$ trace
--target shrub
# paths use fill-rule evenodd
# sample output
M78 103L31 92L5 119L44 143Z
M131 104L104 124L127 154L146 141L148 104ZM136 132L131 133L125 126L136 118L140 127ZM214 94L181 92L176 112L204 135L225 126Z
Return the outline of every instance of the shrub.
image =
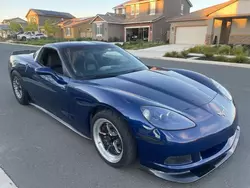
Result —
M186 58L190 52L189 50L185 50L181 52L181 55Z
M211 47L204 47L203 52L203 53L205 56L205 57L209 59L213 57L214 55L214 49Z
M219 55L221 56L214 56L213 60L216 61L224 62L228 62L229 60L227 57L223 56Z
M181 58L185 58L185 56L183 54L176 51L172 51L174 52L167 52L164 56L164 57L168 57Z
M223 45L219 47L217 53L221 55L230 55L231 51L231 47L227 45Z
M232 50L232 54L238 56L239 56L243 55L244 57L245 51L245 50L243 46L239 45L235 46L234 46Z
M189 49L190 53L202 53L204 46L196 46L194 47Z
M250 61L247 56L243 55L237 55L236 57L231 59L231 62L242 63L250 63Z
M176 51L174 51L169 54L172 54L172 57L178 57L179 53Z
M118 43L114 44L122 48L124 46L122 44Z

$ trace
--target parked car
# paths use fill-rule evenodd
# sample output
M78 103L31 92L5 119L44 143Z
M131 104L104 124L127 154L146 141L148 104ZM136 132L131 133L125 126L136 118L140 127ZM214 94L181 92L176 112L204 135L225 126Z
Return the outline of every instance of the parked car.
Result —
M18 34L17 36L17 40L21 40L24 41L34 39L35 33L33 32L24 32L26 33Z
M171 181L187 183L195 181L214 170L228 159L234 153L240 137L240 128L238 122L238 113L232 96L226 88L211 78L193 71L182 69L149 67L142 63L139 59L122 49L112 44L100 42L64 42L62 43L48 44L36 51L15 51L10 58L8 68L14 94L18 102L23 105L31 105L41 110L65 125L72 130L86 138L92 139L97 151L106 163L116 168L126 166L134 162L138 156L141 164L151 173L157 176Z
M47 38L47 35L46 35L42 33L38 33L34 35L33 38L34 39L42 39Z
M17 35L19 35L25 33L21 31L19 32L12 32L8 37L8 38L16 40L17 39Z

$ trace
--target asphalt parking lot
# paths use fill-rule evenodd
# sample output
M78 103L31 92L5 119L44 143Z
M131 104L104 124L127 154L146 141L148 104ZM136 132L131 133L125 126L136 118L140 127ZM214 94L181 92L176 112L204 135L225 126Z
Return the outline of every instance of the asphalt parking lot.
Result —
M235 154L225 163L209 175L195 183L185 185L173 183L159 179L141 170L137 164L124 169L115 169L105 164L98 155L91 141L85 140L45 114L30 106L26 107L19 105L13 95L7 70L7 64L9 56L12 51L26 49L35 49L31 47L4 44L0 44L0 165L11 178L19 188L114 188L178 188L187 188L191 187L198 188L250 188L250 180L249 176L250 172L250 118L249 114L250 100L250 69L238 68L222 66L197 64L156 60L143 59L145 64L166 67L185 68L200 72L217 80L230 90L238 106L238 111L242 133L238 147Z

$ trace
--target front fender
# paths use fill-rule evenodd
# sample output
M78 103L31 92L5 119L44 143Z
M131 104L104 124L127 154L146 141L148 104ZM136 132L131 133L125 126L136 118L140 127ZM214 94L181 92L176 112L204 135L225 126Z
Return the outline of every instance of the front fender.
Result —
M69 92L71 96L72 101L75 105L74 111L72 112L76 117L78 122L84 122L82 125L90 125L90 119L94 112L98 109L108 108L113 110L120 114L127 121L130 126L131 130L136 137L139 129L141 128L143 124L149 126L149 129L153 129L153 126L147 125L148 123L143 116L140 109L142 105L155 105L152 101L142 98L133 94L118 90L110 88L100 86L96 85L85 84L77 85L69 88ZM83 130L86 135L90 135L90 127L88 126L87 129Z

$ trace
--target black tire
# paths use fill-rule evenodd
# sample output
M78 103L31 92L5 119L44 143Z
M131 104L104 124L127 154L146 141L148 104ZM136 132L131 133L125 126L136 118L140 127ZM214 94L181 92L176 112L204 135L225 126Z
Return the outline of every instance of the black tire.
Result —
M18 102L22 105L28 105L29 103L29 96L27 91L23 88L22 83L23 85L22 79L18 72L14 71L13 71L11 75L11 82L13 91L16 98ZM18 96L15 90L14 85L15 80L19 80L18 81L21 87L20 90L22 93L22 95L20 96Z
M26 41L26 37L22 37L22 41Z
M137 152L136 142L128 126L126 121L119 115L116 113L112 111L107 109L108 110L103 110L96 113L92 119L91 121L92 131L92 137L95 144L96 149L103 160L112 167L119 168L127 166L131 164L135 161ZM104 118L111 122L115 127L118 131L121 137L123 145L123 153L121 158L119 162L113 163L110 162L104 158L98 149L94 139L93 130L95 122L100 118Z

